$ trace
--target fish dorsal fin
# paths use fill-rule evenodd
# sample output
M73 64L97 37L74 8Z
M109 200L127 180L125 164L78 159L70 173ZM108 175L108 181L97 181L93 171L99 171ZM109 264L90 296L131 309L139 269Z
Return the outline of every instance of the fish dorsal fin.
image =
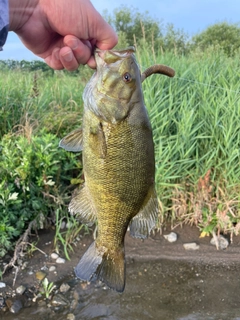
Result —
M59 146L60 147L68 151L77 152L82 151L83 147L83 139L82 128L78 128L70 133L66 136L60 141Z
M69 205L69 211L72 215L76 215L76 217L82 222L80 223L86 224L90 226L94 224L96 222L97 218L96 212L87 188L88 187L84 186L79 190L75 191L71 201Z
M143 238L141 239L147 238L153 228L155 227L157 219L159 212L159 207L157 195L153 185L150 189L141 209L137 215L131 220L130 227L130 233L132 237L139 238Z

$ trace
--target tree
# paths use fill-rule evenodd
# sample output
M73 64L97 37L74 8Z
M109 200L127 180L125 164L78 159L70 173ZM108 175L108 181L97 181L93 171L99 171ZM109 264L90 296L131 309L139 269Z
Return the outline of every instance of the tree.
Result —
M142 13L138 12L138 9L132 8L122 5L121 7L114 10L113 15L110 15L106 10L103 14L106 20L111 24L118 34L125 37L126 45L134 45L134 36L138 42L143 39L150 43L155 39L162 38L162 34L159 21L154 19L150 17L148 12Z
M175 29L173 24L167 24L166 29L166 31L164 35L164 49L167 51L172 51L176 54L183 54L187 53L188 49L188 35L181 29Z
M194 49L199 48L203 51L210 47L218 48L223 50L228 56L232 56L239 50L240 46L240 29L238 24L228 24L227 22L218 23L213 25L209 27L204 31L192 38L193 43L192 45Z

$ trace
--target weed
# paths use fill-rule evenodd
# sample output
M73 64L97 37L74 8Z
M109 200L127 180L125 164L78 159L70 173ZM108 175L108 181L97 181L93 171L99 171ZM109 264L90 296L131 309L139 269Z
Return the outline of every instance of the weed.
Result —
M40 289L40 293L43 295L45 295L46 299L49 299L50 295L55 288L54 282L48 282L50 281L46 278L44 278L44 280L42 282L42 288Z

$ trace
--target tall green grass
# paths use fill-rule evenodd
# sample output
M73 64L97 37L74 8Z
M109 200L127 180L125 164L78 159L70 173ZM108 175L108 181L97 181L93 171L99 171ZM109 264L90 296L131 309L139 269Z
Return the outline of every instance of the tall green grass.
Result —
M176 76L172 79L157 75L152 76L143 83L144 96L151 120L154 135L156 158L156 184L159 196L162 203L164 219L168 215L174 222L179 221L194 223L206 232L219 231L228 231L238 233L240 216L240 97L239 76L240 64L238 59L226 58L222 53L215 53L198 55L194 54L187 57L175 57L171 55L157 55L157 62L169 65L176 70ZM149 53L140 51L139 58L140 65L146 67L154 61Z

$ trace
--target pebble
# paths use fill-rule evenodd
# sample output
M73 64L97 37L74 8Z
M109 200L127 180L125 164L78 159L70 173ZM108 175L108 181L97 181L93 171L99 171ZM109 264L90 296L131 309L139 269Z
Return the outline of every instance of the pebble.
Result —
M200 246L198 245L194 242L190 243L187 243L183 244L183 245L186 251L187 250L199 250Z
M25 290L26 292L26 287L22 285L17 288L16 289L16 293L20 295L24 294Z
M62 284L59 289L61 293L66 293L68 290L69 292L70 286L66 283L62 283Z
M38 271L38 273L37 271L35 275L36 277L39 281L41 281L48 275L46 273L42 271Z
M217 236L218 244L218 248L222 250L226 249L229 245L229 243L227 239L221 235L218 238ZM214 237L210 240L210 244L216 246L216 242Z
M4 308L5 302L4 298L2 297L0 297L0 310Z
M71 313L67 314L67 320L75 320L75 315Z
M56 271L56 266L50 266L49 268L49 272L53 272Z
M21 269L23 270L26 269L26 268L28 264L28 262L26 260L22 265Z
M66 226L66 222L64 221L62 221L60 228L61 230L65 228Z
M33 300L31 301L36 302L37 300L37 299L42 297L42 295L43 294L39 293L31 299Z
M60 264L64 264L65 263L65 259L59 257L56 259L56 263Z
M66 299L65 299L63 295L59 294L55 295L52 299L51 304L54 306L67 306L69 303L70 302Z
M177 239L177 234L173 232L169 233L171 234L164 235L164 238L170 242L171 243L176 241Z
M52 259L56 260L59 256L57 253L52 253L51 256Z
M67 224L66 222L66 227L67 229L71 229L71 228L73 225L73 223L69 222Z
M7 285L3 282L0 282L0 288L5 288L6 286Z
M10 310L11 313L17 313L23 308L23 304L22 303L20 300L15 300L12 304L9 310Z

